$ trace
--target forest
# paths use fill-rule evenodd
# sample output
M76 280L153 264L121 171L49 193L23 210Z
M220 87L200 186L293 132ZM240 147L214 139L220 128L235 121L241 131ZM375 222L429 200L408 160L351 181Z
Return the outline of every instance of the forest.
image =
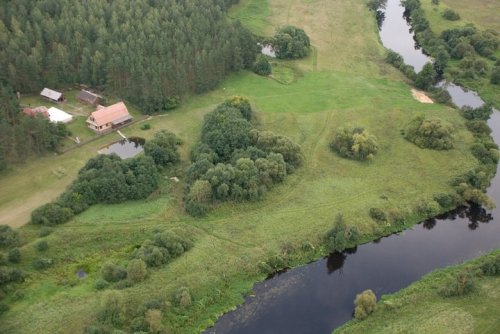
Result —
M168 0L110 1L44 0L35 2L23 0L0 2L0 68L4 69L0 74L0 83L9 84L14 90L23 93L35 93L45 86L56 88L79 83L98 88L139 105L141 110L146 113L158 112L176 107L182 97L191 92L197 93L211 89L230 72L251 66L255 60L257 46L251 33L238 22L231 23L225 15L225 10L238 0Z

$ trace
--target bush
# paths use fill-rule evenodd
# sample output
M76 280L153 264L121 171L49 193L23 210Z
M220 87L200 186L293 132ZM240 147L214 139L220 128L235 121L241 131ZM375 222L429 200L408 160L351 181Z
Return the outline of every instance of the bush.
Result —
M386 222L387 220L387 216L383 209L377 208L370 208L369 213L370 217L374 220L378 222Z
M417 215L421 217L432 217L440 213L441 211L441 207L437 202L433 200L429 201L421 200L416 205L414 210Z
M178 306L182 308L186 308L192 305L192 298L188 288L186 287L182 287L177 290L177 291L175 295L175 301L177 305Z
M443 297L463 296L473 291L474 287L474 281L472 273L464 270L456 274L455 278L449 281L439 292Z
M434 194L434 201L436 201L442 208L446 209L450 209L454 207L458 204L458 200L455 195L449 194L444 193Z
M17 248L12 248L8 253L7 257L10 263L19 263L21 259L21 253L19 249Z
M377 140L375 136L371 135L363 128L354 128L350 129L346 128L340 128L334 136L333 140L330 144L330 148L341 156L344 157L357 160L371 160L377 152L378 148Z
M359 235L358 229L354 226L348 226L346 225L342 214L337 214L334 227L327 232L324 238L324 242L329 252L337 251L338 252L342 251L349 245L355 244L358 239Z
M263 76L267 76L271 74L272 72L272 67L267 58L265 55L259 55L256 60L252 66L252 68L253 72L259 75Z
M150 267L157 267L167 263L178 257L193 247L193 245L191 241L185 238L183 238L172 232L161 232L155 234L153 240L147 240L142 244L140 248L135 250L133 255L137 259L141 259Z
M123 322L125 318L125 305L122 293L118 291L111 290L104 292L101 302L101 308L99 314L100 319L103 323L115 326L120 326Z
M310 42L309 38L306 33L302 29L292 26L286 26L279 29L275 35L272 41L272 46L276 53L276 57L282 59L296 59L305 57L308 54L310 46Z
M102 267L101 270L101 274L104 279L109 282L116 282L125 279L127 276L127 270L123 267L110 262L106 262Z
M35 244L35 249L41 252L43 252L47 250L48 249L48 245L47 241L43 240L39 241Z
M406 217L406 212L397 208L391 208L388 213L389 220L390 220L392 224L397 225L402 225L405 223Z
M6 303L2 302L0 302L0 315L1 315L7 312L10 308Z
M11 228L10 226L6 225L0 225L0 248L16 246L19 244L19 237L18 232Z
M252 110L250 102L247 98L240 96L234 96L224 101L219 107L228 107L237 109L240 113L242 117L248 121L250 121L252 117Z
M377 300L376 296L372 290L368 289L357 295L354 302L355 308L354 315L356 319L360 320L364 319L375 310Z
M157 309L151 309L145 312L145 319L148 325L150 334L151 333L159 333L162 329L163 325L162 324L162 318L163 316L161 311Z
M162 130L155 133L153 139L147 141L144 147L144 151L145 155L149 156L153 159L154 163L158 166L167 166L172 165L180 161L180 155L177 150L177 146L181 143L180 139L174 134L166 130Z
M34 210L31 215L31 223L35 224L48 225L56 225L65 223L70 220L73 216L73 211L67 207L63 207L57 204L53 203L48 203Z
M38 258L34 260L32 264L34 268L38 270L42 270L47 268L49 267L53 264L53 260L49 258Z
M146 131L144 130L148 130L151 129L151 125L148 123L143 123L145 124L141 125L140 129Z
M424 115L422 114L413 118L404 131L405 137L407 140L422 148L426 148L438 150L448 150L453 148L453 130L452 126L438 118L434 118L426 119Z
M486 103L482 106L477 108L473 108L469 106L465 106L461 108L461 112L463 117L468 120L480 120L487 121L492 113L493 109L491 104Z
M500 66L497 66L493 68L490 81L491 83L496 85L500 85Z
M433 87L434 84L436 80L437 74L432 63L426 63L423 68L416 76L415 82L415 86L419 88L424 90L428 90Z
M443 13L442 12L442 17L446 19L451 21L455 21L460 20L460 15L454 11L450 9L445 9Z
M107 288L108 286L109 288L109 282L102 278L98 278L95 283L94 286L96 290L102 290Z
M55 230L51 227L47 226L43 226L39 231L38 236L40 237L44 237L49 235Z
M500 275L500 255L498 255L488 260L481 266L481 270L484 275L491 276L496 276Z
M127 267L127 277L130 281L134 283L138 283L142 281L146 278L148 272L146 263L143 260L139 259L134 259L129 262L129 263Z

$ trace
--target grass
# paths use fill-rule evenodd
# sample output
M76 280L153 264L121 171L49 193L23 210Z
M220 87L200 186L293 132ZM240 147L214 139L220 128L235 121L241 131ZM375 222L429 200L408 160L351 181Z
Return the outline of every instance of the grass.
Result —
M483 30L490 29L500 33L500 20L498 20L498 14L500 11L500 2L495 0L485 0L473 2L461 0L451 1L441 0L439 6L432 5L431 0L421 0L422 6L430 23L431 29L438 34L446 29L462 27L466 24L473 24L478 28ZM500 108L500 86L491 84L489 71L488 75L479 77L474 79L460 79L459 83L463 86L478 92L482 98L494 104L496 108ZM451 9L460 14L461 19L457 21L451 21L444 19L441 15L445 8ZM485 58L481 58L488 62L489 68L493 68L495 61ZM497 50L495 57L500 58L500 50ZM453 61L449 63L455 65Z
M363 321L352 321L333 332L337 334L360 333L454 333L497 333L500 326L500 319L497 311L500 304L500 277L486 276L475 278L475 288L473 292L465 296L444 298L437 293L451 279L461 271L484 261L500 253L499 249L492 253L460 265L434 271L415 283L395 294L383 296L375 312Z
M27 297L13 303L10 311L1 317L0 333L56 333L79 332L94 319L102 293L93 288L101 266L106 261L127 262L134 247L151 237L154 230L171 230L191 236L195 247L167 266L150 271L147 281L122 291L128 303L128 312L132 314L137 306L153 298L163 297L169 300L179 287L188 286L193 296L193 306L183 311L173 307L166 312L164 323L172 333L193 333L201 330L214 322L218 315L242 302L253 283L264 278L257 265L289 243L298 248L304 241L319 246L321 237L332 225L337 214L342 213L349 224L355 224L367 240L374 237L377 225L368 217L370 207L412 208L416 199L431 198L434 193L452 190L448 181L478 164L468 149L473 139L456 110L437 104L422 104L414 100L402 75L384 62L384 50L379 42L374 17L367 11L364 0L346 1L290 1L286 0L254 1L248 0L231 9L231 17L246 17L245 23L272 35L273 31L257 23L269 21L268 28L289 23L304 27L311 37L315 52L307 59L286 63L301 75L287 85L247 72L233 74L212 92L186 98L181 107L167 114L155 116L147 121L153 128L148 131L140 130L141 122L123 129L124 134L150 138L156 130L165 128L174 132L185 142L181 147L182 164L178 171L170 171L164 176L180 176L181 182L173 184L165 180L160 193L149 200L113 205L100 205L91 208L47 237L49 248L44 256L55 259L54 266L42 272L35 271L30 264L37 255L32 245L37 241L38 227L26 225L19 229L23 242L21 267L31 275L21 287ZM182 168L187 166L189 149L199 138L203 116L232 94L250 97L257 116L259 128L288 136L301 145L305 159L304 165L284 183L276 187L257 202L222 204L201 220L184 215L182 204ZM0 222L18 226L26 222L32 209L56 197L74 178L79 168L105 144L115 141L118 136L112 133L60 156L49 156L17 166L0 178ZM448 120L456 127L456 149L444 152L419 149L402 138L400 131L418 111ZM361 163L340 158L329 150L328 144L336 128L347 125L363 126L378 138L380 149L373 162ZM296 263L303 263L323 255L322 247L317 247L314 253L298 253ZM85 280L75 279L75 273L82 266L89 273Z

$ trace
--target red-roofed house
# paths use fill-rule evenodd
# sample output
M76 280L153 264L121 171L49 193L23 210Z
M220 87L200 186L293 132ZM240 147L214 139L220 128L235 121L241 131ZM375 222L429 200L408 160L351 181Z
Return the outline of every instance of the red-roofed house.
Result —
M42 115L44 116L42 117L49 118L49 115L48 110L46 107L42 106L41 107L31 108L25 108L23 109L23 113L27 115L27 116L34 117L38 115Z
M132 121L132 117L129 113L127 108L123 102L120 102L115 104L108 107L100 108L98 106L98 110L94 112L88 117L86 122L88 127L97 133L101 134L109 132L116 128L120 127Z

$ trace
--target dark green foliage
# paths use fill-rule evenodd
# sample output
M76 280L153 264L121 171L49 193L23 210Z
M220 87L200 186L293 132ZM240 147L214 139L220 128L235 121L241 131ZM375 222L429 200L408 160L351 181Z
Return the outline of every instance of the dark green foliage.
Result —
M496 85L500 85L500 66L497 66L493 68L490 81L491 83Z
M436 201L432 200L429 201L425 200L420 200L415 206L414 211L419 217L426 218L432 217L440 213L442 209L440 205Z
M426 63L423 68L417 75L415 81L415 86L419 88L424 90L428 90L433 86L436 81L437 74L432 63Z
M108 286L109 288L109 282L107 280L100 278L98 278L95 283L94 286L96 290L102 290L107 288Z
M126 278L127 278L127 270L123 267L110 262L106 262L101 268L101 274L104 280L108 282L117 282Z
M27 0L0 2L1 19L5 26L0 40L2 79L12 83L16 91L29 92L39 91L43 86L58 87L78 82L92 86L105 87L109 91L139 105L147 114L172 109L179 104L180 98L190 92L202 92L212 88L232 71L252 67L257 51L257 45L251 33L238 22L227 20L224 11L233 0L181 1L164 1L140 0L129 2L98 1L91 4L75 0L46 0L33 3Z
M367 4L368 8L373 11L377 11L379 9L383 7L385 7L387 0L369 0Z
M442 12L442 17L446 19L451 21L455 21L460 20L460 15L454 11L450 9L445 9L443 13Z
M249 121L252 119L252 110L250 102L247 98L240 96L233 96L225 101L220 105L223 107L230 107L235 108L240 112L242 117Z
M252 66L252 68L253 72L259 75L263 76L267 76L271 74L272 72L272 67L270 63L265 55L259 55L256 60Z
M189 239L181 237L173 232L161 232L155 234L152 240L147 240L142 244L140 248L136 249L133 254L135 258L143 260L149 267L158 267L170 262L184 253L193 247L193 243Z
M34 210L31 215L31 223L35 224L46 225L55 225L62 224L70 220L73 216L73 212L70 208L64 207L58 204L54 203L48 203Z
M500 274L500 255L498 255L494 257L489 259L484 263L481 266L481 270L484 275L491 276L499 276Z
M181 144L180 139L174 134L166 130L162 130L155 133L153 138L145 143L144 148L145 155L151 157L157 166L161 166L163 167L172 165L177 163L180 159L180 155L177 150L177 146Z
M490 148L487 146L489 145L482 142L477 142L471 146L471 151L473 154L481 163L486 164L491 164L495 165L499 162L500 154L498 150L498 147Z
M32 264L34 268L38 270L42 270L47 268L53 265L53 260L49 258L38 258L34 260Z
M6 248L18 245L19 243L19 237L18 232L7 225L0 225L0 248Z
M431 89L432 95L432 97L436 102L444 104L450 104L452 103L452 99L450 94L449 93L446 89L434 87L434 88Z
M330 146L331 149L343 157L358 160L372 160L378 149L378 145L376 137L369 134L364 128L340 128L335 134Z
M19 249L20 248L12 248L8 253L7 257L10 263L19 263L21 259L21 253Z
M1 315L7 312L10 308L6 303L2 302L0 302L0 315Z
M123 297L122 293L118 291L111 290L109 291L105 291L102 297L100 309L98 315L98 317L101 323L110 325L115 326L121 326L125 320L125 316L126 306Z
M39 231L38 236L40 237L44 237L49 235L55 230L51 227L47 226L42 226Z
M18 283L24 281L24 274L18 269L6 266L0 266L0 286L10 283L14 282Z
M405 210L402 210L398 208L391 208L388 212L387 217L388 215L389 220L392 224L397 226L405 224L407 214Z
M143 131L151 129L151 125L149 123L144 123L141 127L140 126L141 130L145 130Z
M465 106L461 108L462 116L468 120L481 120L485 121L488 120L493 111L491 104L485 104L482 106L477 108L473 108L469 106Z
M303 29L298 28L293 26L284 26L279 29L275 35L272 42L273 49L275 50L277 58L284 59L296 59L305 57L308 54L310 46L310 42L309 38Z
M357 242L359 235L358 229L354 226L347 226L345 222L342 214L338 214L335 220L335 224L333 228L327 232L324 238L324 242L329 252L333 252L335 251L339 252L343 251L346 247L354 245Z
M359 320L363 320L375 310L377 300L376 296L372 290L368 289L357 295L354 302L355 306L354 317Z
M127 279L129 280L133 283L138 283L142 281L146 278L148 272L146 263L141 259L133 259L128 263L127 270Z
M392 50L389 49L387 52L386 61L388 63L399 69L406 76L411 80L414 81L416 78L416 74L414 69L413 66L405 64L403 59L402 56Z
M447 297L462 296L467 294L474 290L474 278L471 272L465 270L460 272L443 287L439 292L440 296Z
M47 250L49 246L46 240L40 240L42 241L38 241L35 245L35 249L38 251L43 252Z
M174 297L174 298L176 305L182 308L186 308L192 305L192 298L189 289L186 287L182 287L180 288L179 288Z
M470 131L476 136L480 138L489 138L490 135L492 131L486 121L480 120L470 120L466 122L466 125L469 131Z
M275 134L269 131L258 131L254 129L250 132L252 145L258 149L263 151L268 154L274 153L281 154L286 165L288 174L291 173L302 164L303 158L300 146L287 137Z
M387 221L387 216L384 210L383 210L379 208L370 208L369 213L370 217L374 220L378 222L383 222Z
M438 118L427 118L422 114L421 114L414 117L405 129L404 134L405 138L409 141L422 148L426 148L438 150L448 150L453 148L453 130L452 126Z
M49 151L55 152L59 149L64 138L67 136L68 132L65 125L61 123L54 124L42 116L30 117L19 111L20 107L13 90L2 85L2 74L0 74L0 171L6 168L9 163L22 162L28 157L32 155L42 155ZM0 57L0 64L1 64L4 57ZM0 37L0 45L2 44L2 40ZM4 49L0 46L0 51ZM1 9L2 3L0 3Z
M459 199L455 196L457 195L443 193L439 193L434 195L434 201L436 201L441 207L446 209L450 209L454 207L458 204Z

